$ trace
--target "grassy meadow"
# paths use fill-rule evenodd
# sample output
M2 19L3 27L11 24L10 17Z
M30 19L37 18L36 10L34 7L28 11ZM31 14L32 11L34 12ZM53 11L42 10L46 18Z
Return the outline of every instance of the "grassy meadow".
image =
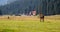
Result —
M60 32L60 18L59 20L60 16L45 16L45 22L40 22L39 18L36 16L26 16L28 17L24 16L25 17L21 16L10 16L10 19L7 19L7 16L0 16L0 32Z

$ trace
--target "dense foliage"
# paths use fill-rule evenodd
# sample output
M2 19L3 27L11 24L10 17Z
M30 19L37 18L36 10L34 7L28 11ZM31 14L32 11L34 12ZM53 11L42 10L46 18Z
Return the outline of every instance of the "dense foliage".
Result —
M15 14L16 15L21 14L25 13L23 14L27 14L31 11L36 10L38 15L42 10L42 13L45 15L53 15L60 14L60 0L18 0L16 1L11 3L3 6L0 6L0 12L1 10L0 15L2 13L4 15L8 14L11 15Z

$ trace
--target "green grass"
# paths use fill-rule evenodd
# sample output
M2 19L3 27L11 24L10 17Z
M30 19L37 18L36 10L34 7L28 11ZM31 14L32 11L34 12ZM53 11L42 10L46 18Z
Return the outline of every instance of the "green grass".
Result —
M38 20L29 20L31 21L25 20L18 21L16 20L0 20L0 32L60 32L60 22L58 21L51 21L53 20L49 21L41 22Z

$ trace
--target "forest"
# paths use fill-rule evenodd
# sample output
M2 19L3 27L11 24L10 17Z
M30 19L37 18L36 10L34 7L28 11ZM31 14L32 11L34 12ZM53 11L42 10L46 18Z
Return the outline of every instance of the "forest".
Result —
M41 12L45 15L59 15L60 13L60 0L17 0L14 2L10 3L3 6L0 6L0 15L13 15L26 14L30 14L28 13L34 10L36 10L37 14L35 15L37 15Z

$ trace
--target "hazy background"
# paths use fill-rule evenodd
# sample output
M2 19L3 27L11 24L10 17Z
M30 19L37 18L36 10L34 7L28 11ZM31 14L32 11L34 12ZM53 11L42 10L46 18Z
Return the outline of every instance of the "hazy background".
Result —
M12 15L16 14L14 15L23 14L30 14L28 13L34 10L36 10L37 13L35 14L39 14L41 10L43 14L46 15L55 15L60 14L60 0L0 0L0 15L10 15L14 14Z
M5 5L12 2L17 1L15 0L0 0L0 5Z

